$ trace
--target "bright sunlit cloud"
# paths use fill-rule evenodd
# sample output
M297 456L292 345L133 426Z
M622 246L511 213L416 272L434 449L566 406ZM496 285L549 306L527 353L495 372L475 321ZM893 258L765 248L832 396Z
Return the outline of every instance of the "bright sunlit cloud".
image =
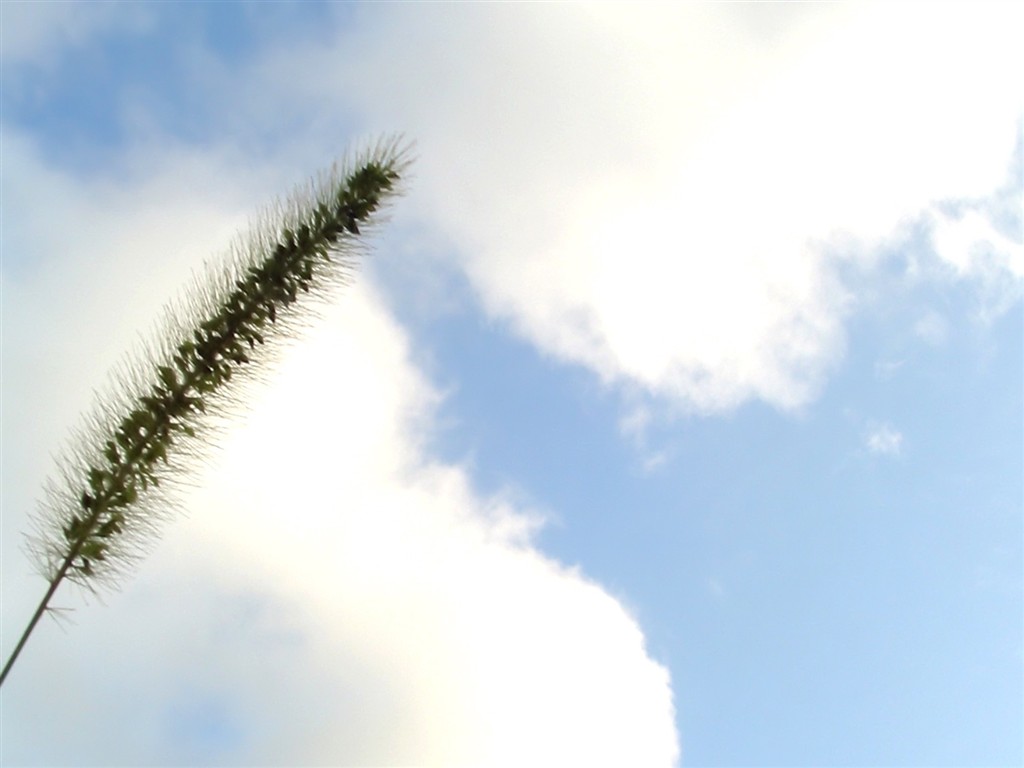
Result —
M873 269L877 247L907 222L930 218L933 205L991 194L1002 185L1019 135L1021 107L1014 85L1021 58L1007 6L800 6L783 15L752 6L628 7L605 5L582 8L540 8L533 15L492 8L382 11L329 51L309 54L316 66L346 73L331 91L356 100L370 124L416 125L423 157L416 202L459 247L460 258L487 308L548 354L590 368L602 378L684 410L723 411L756 398L782 408L799 408L813 399L844 352L844 325L855 303L841 276L844 268ZM937 257L958 266L964 279L992 280L1016 294L1021 245L969 215L955 231L938 230ZM452 77L452 51L473 62L472 77ZM378 50L354 37L369 32L403 43ZM441 20L436 36L416 35L420 25ZM993 244L981 259L976 242Z
M394 763L516 765L520 764L669 765L675 752L671 695L666 671L646 657L640 630L622 608L596 585L540 555L529 542L538 517L499 499L476 498L460 468L426 462L414 451L435 397L430 386L408 363L402 335L367 291L357 288L326 321L324 329L306 343L226 452L231 461L213 472L210 507L222 510L202 535L247 559L257 552L263 570L294 599L317 607L317 628L388 668L417 722L416 734L401 734L406 746L386 759ZM335 725L332 738L340 755L350 734ZM374 692L356 690L338 699L351 705ZM375 754L388 756L388 741Z

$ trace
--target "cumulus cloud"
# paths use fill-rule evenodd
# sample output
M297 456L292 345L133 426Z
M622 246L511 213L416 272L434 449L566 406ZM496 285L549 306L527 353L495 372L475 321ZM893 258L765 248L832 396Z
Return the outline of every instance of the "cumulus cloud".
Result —
M843 351L844 323L854 300L841 278L843 257L870 267L878 244L909 219L927 215L933 202L988 194L1001 183L1018 137L1020 48L1013 33L1021 13L1009 6L869 6L637 8L606 4L581 7L380 8L344 27L335 46L267 67L284 83L304 69L338 72L337 77L302 84L320 99L354 104L367 124L411 126L423 152L417 203L424 218L449 236L485 307L548 354L591 369L606 381L683 409L721 411L756 397L782 408L797 408L812 399ZM861 243L853 257L844 245Z
M547 558L531 544L540 516L503 498L477 495L464 468L435 461L425 452L439 395L411 362L406 335L365 279L324 316L310 336L283 356L280 369L230 431L185 505L190 515L171 525L157 550L122 592L87 608L69 591L59 597L77 623L65 635L45 623L4 687L4 759L11 762L216 764L671 765L679 754L669 674L647 654L641 629L623 606L583 574ZM4 132L23 151L5 169L5 180L21 190L4 214L17 224L4 232L4 476L4 563L4 629L26 618L42 588L15 547L26 509L48 464L47 454L102 380L102 374L192 266L239 223L239 210L275 170L243 171L216 154L184 151L155 164L133 181L95 182L68 178L45 166L27 139ZM43 201L66 226L49 229L31 213ZM6 245L18 241L18 257L8 260Z
M298 157L335 139L338 123L372 131L406 130L418 143L420 161L410 206L434 241L455 246L451 265L468 275L484 307L549 356L587 368L625 393L630 403L647 400L674 410L724 411L753 398L790 410L810 403L844 354L844 322L857 305L856 288L843 282L847 267L870 270L892 232L921 217L935 223L935 258L958 269L958 279L985 281L989 314L1001 312L1020 296L1020 238L971 215L951 218L934 204L983 197L1004 183L1022 112L1014 77L1024 64L1013 31L1023 20L1014 5L901 7L866 6L597 6L376 6L340 11L335 30L298 50L292 45L265 48L244 67L249 89L210 88L212 118L238 140L288 124L296 134L273 151Z

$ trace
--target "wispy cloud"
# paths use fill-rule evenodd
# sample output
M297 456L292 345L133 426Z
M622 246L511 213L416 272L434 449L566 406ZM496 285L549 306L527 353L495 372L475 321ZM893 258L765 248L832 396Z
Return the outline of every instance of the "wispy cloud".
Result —
M887 456L897 456L901 455L904 439L903 434L887 423L878 423L870 426L865 438L865 445L871 453Z
M946 341L948 334L948 323L942 315L932 309L918 319L913 328L915 335L931 346L940 346Z
M961 274L1006 271L1019 278L1024 278L1024 244L997 231L990 220L978 211L970 211L959 217L942 217L937 220L933 234L935 247L939 256Z
M902 359L883 359L876 361L874 368L874 373L876 378L883 381L889 380L896 376L900 370L904 367L906 361Z

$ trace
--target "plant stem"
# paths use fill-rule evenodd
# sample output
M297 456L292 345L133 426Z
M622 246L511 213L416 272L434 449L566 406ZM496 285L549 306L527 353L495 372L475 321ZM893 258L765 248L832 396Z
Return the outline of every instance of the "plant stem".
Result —
M0 673L0 687L5 681L10 670L40 619L47 609L50 601L66 575L68 570L78 553L78 547L75 547L67 556L42 599L30 621L21 636L18 643L11 654Z

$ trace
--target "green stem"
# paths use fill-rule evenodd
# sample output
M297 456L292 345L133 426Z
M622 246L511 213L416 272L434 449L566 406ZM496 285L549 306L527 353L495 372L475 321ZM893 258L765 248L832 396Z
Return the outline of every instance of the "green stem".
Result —
M67 555L61 567L52 581L30 621L20 638L18 643L5 664L0 675L0 687L5 681L10 670L42 616L47 609L50 602L58 587L65 577L73 561L78 555L79 546L77 544Z

